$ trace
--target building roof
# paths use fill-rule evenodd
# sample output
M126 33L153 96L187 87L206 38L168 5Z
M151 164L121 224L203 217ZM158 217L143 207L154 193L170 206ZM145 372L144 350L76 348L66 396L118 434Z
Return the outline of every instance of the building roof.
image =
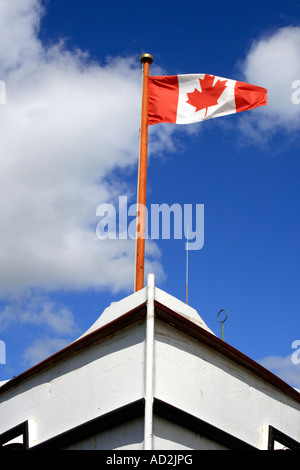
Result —
M145 287L137 292L132 294L118 302L114 302L110 306L106 308L96 321L81 337L82 338L116 320L128 312L141 308L147 301L147 287ZM155 302L166 307L183 318L193 323L212 334L214 334L209 328L195 309L172 296L155 286Z
M300 403L300 393L265 368L219 338L211 331L196 310L170 295L155 286L154 291L154 309L156 318L171 325L221 354L265 381ZM148 296L148 286L109 306L104 311L95 322L83 335L63 349L31 368L1 385L0 386L0 394L4 393L37 374L70 357L80 352L89 346L126 328L137 322L145 321Z

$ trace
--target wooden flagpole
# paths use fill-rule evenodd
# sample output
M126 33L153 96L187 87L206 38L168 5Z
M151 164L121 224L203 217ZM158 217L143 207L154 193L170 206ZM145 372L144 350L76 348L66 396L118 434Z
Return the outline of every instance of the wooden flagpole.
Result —
M140 61L143 65L143 82L142 105L141 118L140 141L139 170L138 178L137 203L137 217L136 240L136 257L135 280L135 291L141 290L144 286L144 267L145 245L145 234L146 212L146 193L147 171L147 159L148 137L148 100L149 78L149 67L153 61L153 57L149 54L143 54L140 59Z

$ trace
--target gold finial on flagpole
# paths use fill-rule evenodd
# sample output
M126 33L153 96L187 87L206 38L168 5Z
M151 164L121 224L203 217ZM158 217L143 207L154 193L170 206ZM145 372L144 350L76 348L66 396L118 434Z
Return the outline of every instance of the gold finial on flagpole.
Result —
M151 54L145 53L141 56L140 61L142 64L144 63L147 62L150 64L154 63L153 62L153 58Z

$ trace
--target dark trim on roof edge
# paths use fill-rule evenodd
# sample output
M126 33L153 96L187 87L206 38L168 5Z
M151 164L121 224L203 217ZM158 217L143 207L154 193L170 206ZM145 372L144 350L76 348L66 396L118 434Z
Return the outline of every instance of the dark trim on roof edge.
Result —
M146 303L144 303L113 321L86 335L81 337L61 350L37 364L31 368L14 377L0 387L0 395L11 389L19 384L53 366L57 363L64 360L70 356L79 352L84 348L100 341L107 337L111 336L139 321L144 320L146 312Z
M208 346L272 385L299 403L300 403L300 393L278 377L250 358L234 348L213 334L162 304L154 300L156 318L164 321ZM144 303L100 328L80 338L40 363L13 378L0 387L0 395L18 385L28 379L40 373L72 355L80 352L83 348L96 343L107 337L111 336L137 322L145 320L146 310L146 301Z
M269 450L274 450L275 448L275 442L279 443L285 447L291 450L300 450L300 443L294 439L270 425L269 426L268 451Z
M133 420L137 418L144 418L145 398L141 399L123 406L117 409L79 425L47 440L28 449L29 450L61 450L66 449L70 446L119 425ZM234 436L188 413L173 406L159 399L154 398L153 403L153 414L166 420L173 424L177 424L198 434L231 450L259 450Z
M300 403L300 393L274 374L230 345L213 334L178 314L155 300L155 312L157 318L172 325L176 328L185 333L218 352L226 357L272 385L293 399Z
M0 450L4 450L19 449L27 450L29 446L28 441L29 443L28 432L28 421L24 421L24 422L0 434ZM16 438L21 436L23 439L23 443L6 444Z
M27 450L62 450L73 444L75 444L81 441L113 427L137 418L143 417L144 415L145 400L143 398L123 406L105 414L84 423L64 432L30 448Z
M154 414L171 422L179 425L192 431L225 447L230 450L258 450L258 449L242 440L194 416L159 399L154 398L153 409Z

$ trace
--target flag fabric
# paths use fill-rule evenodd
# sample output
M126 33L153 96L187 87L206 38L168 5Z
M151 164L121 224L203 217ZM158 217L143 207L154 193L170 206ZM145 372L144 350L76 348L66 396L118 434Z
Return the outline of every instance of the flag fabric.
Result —
M203 74L191 74L187 75L159 76L149 76L149 83L148 114L148 124L166 123L187 124L205 120L252 109L260 106L267 105L267 90L261 87L234 80L221 78L213 75Z

